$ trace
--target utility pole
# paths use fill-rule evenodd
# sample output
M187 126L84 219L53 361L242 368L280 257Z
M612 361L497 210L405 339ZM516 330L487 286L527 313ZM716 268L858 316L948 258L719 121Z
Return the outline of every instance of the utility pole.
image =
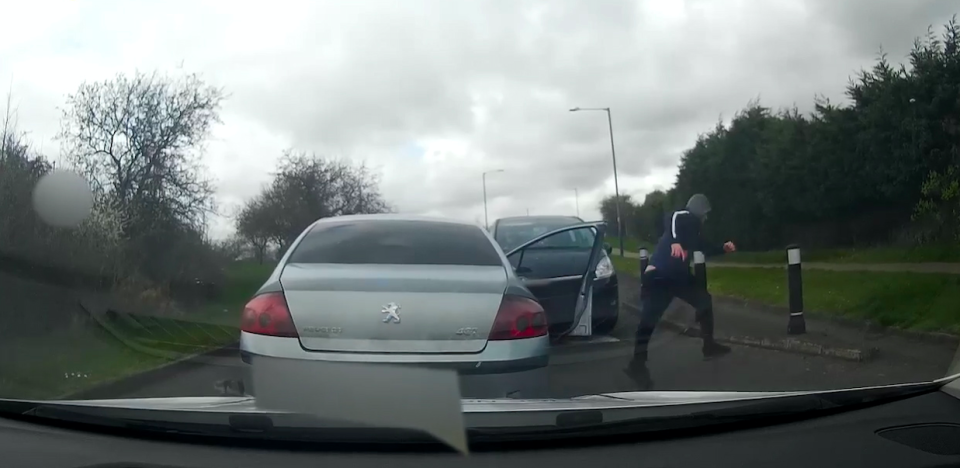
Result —
M579 206L579 201L578 188L574 188L575 196L576 211L576 215L579 219L580 215Z
M503 172L503 169L496 169L498 170L487 171L482 173L483 192L484 214L484 223L485 229L489 229L488 215L487 204L486 181L486 175L492 173Z
M609 107L601 108L583 108L577 107L569 110L570 112L589 111L606 111L608 118L608 124L613 168L613 172L615 187L615 201L618 229L618 233L620 252L620 256L624 257L624 231L623 220L621 214L621 201L619 191L618 176L617 171L616 160L611 111Z

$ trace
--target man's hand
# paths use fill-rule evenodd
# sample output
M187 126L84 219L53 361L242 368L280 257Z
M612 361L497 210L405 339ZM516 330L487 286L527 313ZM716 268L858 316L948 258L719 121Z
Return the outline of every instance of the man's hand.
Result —
M685 261L687 258L687 252L683 249L681 244L677 243L671 244L671 256L675 258L679 258Z
M723 244L723 248L726 253L731 253L736 251L736 247L734 243L731 241L729 241Z

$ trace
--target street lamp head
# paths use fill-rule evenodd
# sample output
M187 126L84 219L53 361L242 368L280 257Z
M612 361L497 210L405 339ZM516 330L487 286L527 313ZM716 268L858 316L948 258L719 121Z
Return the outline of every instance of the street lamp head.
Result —
M572 108L568 111L572 112L575 112L580 110L580 108L578 107L574 107L576 108Z

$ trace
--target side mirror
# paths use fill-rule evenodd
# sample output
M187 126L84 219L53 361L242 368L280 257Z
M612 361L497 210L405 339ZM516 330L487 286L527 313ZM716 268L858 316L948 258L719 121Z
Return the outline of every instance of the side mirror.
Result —
M603 245L604 251L609 255L613 254L612 253L612 246L608 243L605 242Z

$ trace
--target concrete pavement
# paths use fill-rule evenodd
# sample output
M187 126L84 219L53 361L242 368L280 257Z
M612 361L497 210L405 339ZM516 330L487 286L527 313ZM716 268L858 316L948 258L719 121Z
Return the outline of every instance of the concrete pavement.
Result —
M960 263L938 262L910 263L842 263L820 262L802 262L803 269L839 271L894 272L960 274ZM716 261L708 262L710 268L716 267L725 268L786 268L786 253L782 264L778 263L769 264L761 263L743 263L724 261ZM625 258L639 259L639 252L624 251Z
M873 323L806 313L806 334L788 335L787 328L789 309L732 298L714 297L715 337L725 343L854 361L883 360L889 365L902 365L912 368L915 374L938 377L945 375L952 366L960 366L955 356L960 346L960 339L950 335L901 331L880 327ZM680 301L674 301L664 315L661 325L681 334L700 336L693 309ZM634 314L639 314L639 279L631 275L620 275L621 297L624 307Z

